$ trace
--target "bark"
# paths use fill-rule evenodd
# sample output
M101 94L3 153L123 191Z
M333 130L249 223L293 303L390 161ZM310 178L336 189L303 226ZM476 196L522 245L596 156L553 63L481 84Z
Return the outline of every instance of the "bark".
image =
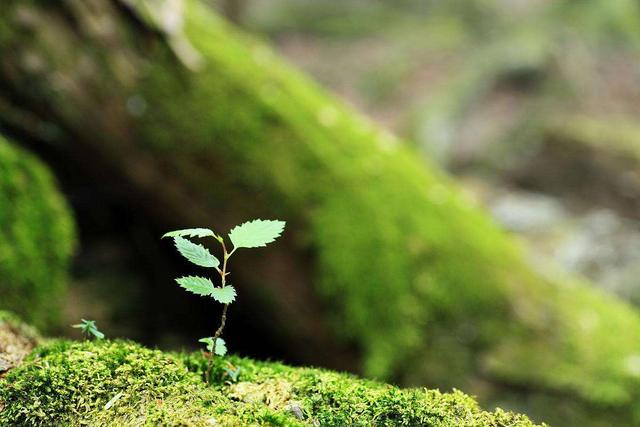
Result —
M268 48L230 27L199 3L95 0L54 2L8 0L0 17L0 120L6 129L39 147L55 147L105 186L127 189L123 197L152 222L165 228L209 226L221 231L243 219L262 217L288 220L286 239L246 262L254 267L233 273L241 295L260 293L263 303L261 316L295 348L303 348L300 359L335 366L351 365L353 348L367 375L390 378L403 383L463 387L488 400L506 401L499 389L505 384L530 385L541 394L563 392L581 408L597 403L627 417L637 399L638 379L634 356L640 353L640 318L630 307L596 291L576 278L536 272L526 261L518 244L503 233L438 170L422 163L411 149L331 98L279 60ZM563 409L552 405L544 410L561 418Z

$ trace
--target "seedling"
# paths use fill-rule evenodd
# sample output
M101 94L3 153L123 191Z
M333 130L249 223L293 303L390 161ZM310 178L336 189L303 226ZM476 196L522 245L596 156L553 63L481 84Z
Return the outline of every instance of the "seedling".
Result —
M240 375L241 368L239 367L234 366L231 362L227 362L227 366L224 370L227 375L229 376L230 380L234 383L238 381L239 373Z
M72 325L73 328L76 328L81 330L86 339L90 339L92 336L99 340L105 338L105 334L98 330L95 320L89 320L81 319L81 324Z
M227 277L230 273L227 268L229 258L240 248L253 248L266 246L280 236L285 226L285 222L270 220L253 220L233 228L227 236L233 245L233 249L228 251L224 237L206 228L183 229L166 233L162 237L172 237L179 253L192 263L201 267L212 268L216 270L220 278L220 286L215 286L212 280L206 277L196 276L186 276L175 279L180 286L190 292L200 296L209 297L223 305L222 312L219 325L212 336L202 338L198 341L204 344L207 351L208 365L205 375L207 383L209 383L213 364L213 357L218 356L224 356L228 350L222 336L226 323L228 307L236 299L236 289L226 281ZM213 237L221 246L223 255L222 262L203 246L192 242L186 237L195 238Z

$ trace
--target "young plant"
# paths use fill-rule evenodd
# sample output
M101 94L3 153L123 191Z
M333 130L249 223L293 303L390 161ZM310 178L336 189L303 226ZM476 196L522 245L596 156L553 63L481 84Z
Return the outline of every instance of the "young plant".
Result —
M234 366L231 362L227 362L227 366L224 370L226 374L230 379L230 382L235 383L237 382L242 368Z
M223 305L222 312L219 324L213 336L201 338L199 342L205 344L208 358L208 366L205 374L207 383L209 383L214 356L224 356L227 351L226 344L222 337L226 322L228 306L236 299L236 291L234 287L227 283L228 269L228 261L238 248L253 248L266 246L280 236L285 226L285 222L274 220L253 220L233 228L227 236L234 246L229 252L224 237L215 233L211 229L199 228L178 230L166 233L162 237L172 237L178 252L195 265L216 270L220 278L219 286L215 286L212 280L206 277L196 276L186 276L175 279L180 286L190 292L200 296L209 297ZM221 245L222 253L222 262L203 246L186 238L199 238L212 237Z
M105 338L105 334L98 330L98 329L95 321L82 319L80 324L72 325L73 328L76 328L81 330L86 339L90 339L92 336L99 340Z

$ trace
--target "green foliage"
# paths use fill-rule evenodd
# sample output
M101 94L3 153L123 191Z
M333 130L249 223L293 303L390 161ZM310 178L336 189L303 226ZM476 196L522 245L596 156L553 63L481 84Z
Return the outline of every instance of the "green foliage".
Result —
M178 230L166 233L161 238L170 237L207 237L211 236L211 237L215 236L212 230L204 228L195 228L191 229L186 229Z
M234 249L228 252L224 237L216 235L212 230L201 228L179 230L163 234L163 237L172 237L179 252L190 261L199 266L215 268L220 276L220 286L216 287L210 279L197 276L189 276L176 279L177 283L183 288L188 291L201 296L209 296L216 301L224 305L219 326L216 330L213 337L202 338L199 342L206 344L209 360L209 368L206 373L208 382L214 355L223 356L227 353L226 343L221 338L225 326L228 306L235 300L236 292L234 287L226 284L227 268L228 260L238 248L252 248L264 246L279 237L284 229L285 222L270 220L254 220L235 227L229 232L229 238L234 245ZM204 246L191 242L181 236L212 236L222 246L223 258L222 268L219 268L220 263Z
M199 266L205 267L216 268L220 265L220 261L205 248L201 244L196 244L188 240L178 236L174 237L175 246L182 255L191 262Z
M224 371L229 377L232 382L237 382L240 374L241 373L241 369L242 368L234 366L231 362L227 362L226 366L224 369Z
M204 427L214 425L222 427L260 425L299 427L320 425L330 427L348 426L519 427L535 426L527 417L499 410L484 412L472 398L458 391L443 393L434 390L416 389L402 390L391 386L317 369L292 368L276 363L265 363L234 357L215 360L209 387L201 380L209 362L200 355L169 354L147 349L130 342L101 340L78 343L54 341L36 349L24 363L0 379L0 425L36 427L58 425L72 426L183 426ZM228 381L229 362L243 373L240 382Z
M95 321L89 320L81 319L81 324L72 325L73 329L74 328L80 329L87 339L92 336L99 340L105 338L105 335L98 329Z
M215 354L220 356L224 356L227 352L226 342L221 338L214 339L213 337L200 338L199 342L205 344L207 351L211 353L215 352ZM214 344L215 341L215 346Z
M214 288L213 282L210 279L197 276L187 276L176 279L176 282L183 288L188 291L197 295L204 296L211 296L215 288Z
M15 148L0 135L0 308L14 311L39 328L52 328L58 324L60 307L67 285L69 264L75 243L75 231L71 213L56 185L52 175L42 163L22 150Z
M223 304L229 304L235 300L236 294L235 288L228 285L220 288L216 288L211 292L211 296L217 301Z
M254 220L235 227L229 232L229 237L235 248L253 248L267 246L265 245L272 242L279 237L284 229L285 222L281 221L274 221Z

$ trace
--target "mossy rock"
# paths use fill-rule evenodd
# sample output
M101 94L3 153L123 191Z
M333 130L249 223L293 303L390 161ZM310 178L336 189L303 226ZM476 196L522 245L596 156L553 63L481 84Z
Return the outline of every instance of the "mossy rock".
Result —
M74 225L70 211L58 189L49 170L34 157L15 147L0 136L0 309L9 309L21 315L24 319L37 326L51 326L58 319L60 304L65 293L68 269L75 240Z
M0 382L0 424L15 426L85 425L100 426L234 426L260 425L283 426L445 426L509 427L534 425L527 417L499 410L484 412L472 398L458 391L447 393L423 389L402 389L337 373L317 369L288 367L277 363L258 362L236 357L216 358L210 387L205 384L202 373L207 363L201 355L169 354L145 348L131 342L120 341L75 342L54 341L35 350L22 365L10 371ZM225 369L230 365L241 370L236 382L232 382Z

